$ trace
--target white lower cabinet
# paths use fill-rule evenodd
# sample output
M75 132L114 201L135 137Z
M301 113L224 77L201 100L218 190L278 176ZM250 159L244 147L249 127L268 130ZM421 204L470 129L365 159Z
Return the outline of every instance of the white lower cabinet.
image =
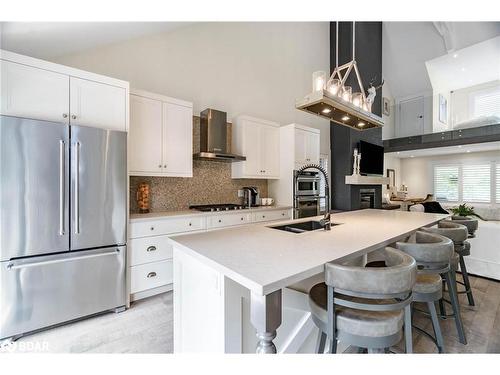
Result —
M266 211L257 213L253 213L254 217L253 221L256 222L261 222L270 221L291 219L290 210L276 210L274 211Z
M128 249L128 261L130 280L130 292L132 301L158 294L172 289L172 277L173 271L172 267L173 249L169 240L170 236L210 230L215 230L235 226L261 222L267 222L291 219L291 208L268 208L270 209L246 210L235 212L212 213L183 216L176 217L172 216L133 221L130 224L130 237Z
M169 284L173 282L173 259L169 259L165 260L131 267L131 294L136 293L151 289L157 288Z

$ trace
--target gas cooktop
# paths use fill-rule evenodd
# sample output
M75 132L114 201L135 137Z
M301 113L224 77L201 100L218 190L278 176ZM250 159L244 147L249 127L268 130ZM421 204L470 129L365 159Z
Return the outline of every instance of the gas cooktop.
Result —
M245 209L246 207L242 205L234 204L214 204L210 205L192 205L188 208L192 209L205 212L225 211L234 210L238 210Z

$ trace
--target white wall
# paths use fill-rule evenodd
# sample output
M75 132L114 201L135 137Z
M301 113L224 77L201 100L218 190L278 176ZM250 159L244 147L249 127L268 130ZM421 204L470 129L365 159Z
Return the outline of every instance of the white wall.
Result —
M311 91L311 73L317 70L329 71L329 22L294 23L198 23L172 31L109 45L73 55L57 58L56 62L130 81L132 87L193 101L195 114L209 107L226 111L230 120L241 113L279 122L284 125L294 122L321 129L321 153L330 155L329 122L295 109L295 101Z
M476 161L500 159L500 151L489 151L487 152L481 152L458 154L409 158L401 159L401 183L407 185L410 197L425 197L426 194L433 193L433 165L436 163L458 163Z
M401 172L401 159L396 157L385 154L384 157L384 170L391 169L395 170L395 186L398 191L400 187L402 179ZM383 196L388 192L387 185L382 185L382 192Z

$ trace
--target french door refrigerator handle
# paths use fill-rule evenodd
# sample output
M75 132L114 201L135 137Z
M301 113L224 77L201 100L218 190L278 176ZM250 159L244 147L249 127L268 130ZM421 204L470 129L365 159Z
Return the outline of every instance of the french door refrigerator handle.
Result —
M53 264L66 262L71 261L76 261L86 259L120 254L120 249L114 249L114 250L102 253L85 255L77 257L66 257L44 261L38 261L15 264L15 261L12 261L7 264L7 269L12 270L25 268L32 267L43 266Z
M62 139L59 142L59 190L60 188L59 197L59 235L62 236L65 234L65 222L64 218L65 214L65 143Z
M79 215L79 178L80 148L80 142L76 142L75 145L75 180L74 203L74 218L75 230L75 234L80 234Z

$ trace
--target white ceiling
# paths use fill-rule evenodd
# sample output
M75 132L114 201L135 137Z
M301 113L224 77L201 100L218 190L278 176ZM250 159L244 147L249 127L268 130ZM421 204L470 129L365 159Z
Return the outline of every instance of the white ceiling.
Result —
M500 142L488 142L486 143L482 143L466 145L434 148L418 150L395 152L391 153L387 153L386 155L403 159L407 158L424 157L440 155L459 154L479 152L492 151L498 151L500 156Z
M447 54L443 39L432 22L383 22L383 74L393 96L397 98L402 98L417 94L423 94L432 90L432 86L427 73L425 62ZM450 28L455 51L500 35L500 22L453 22Z
M47 59L58 57L117 42L157 33L167 32L192 23L186 22L0 22L0 48L38 58Z

